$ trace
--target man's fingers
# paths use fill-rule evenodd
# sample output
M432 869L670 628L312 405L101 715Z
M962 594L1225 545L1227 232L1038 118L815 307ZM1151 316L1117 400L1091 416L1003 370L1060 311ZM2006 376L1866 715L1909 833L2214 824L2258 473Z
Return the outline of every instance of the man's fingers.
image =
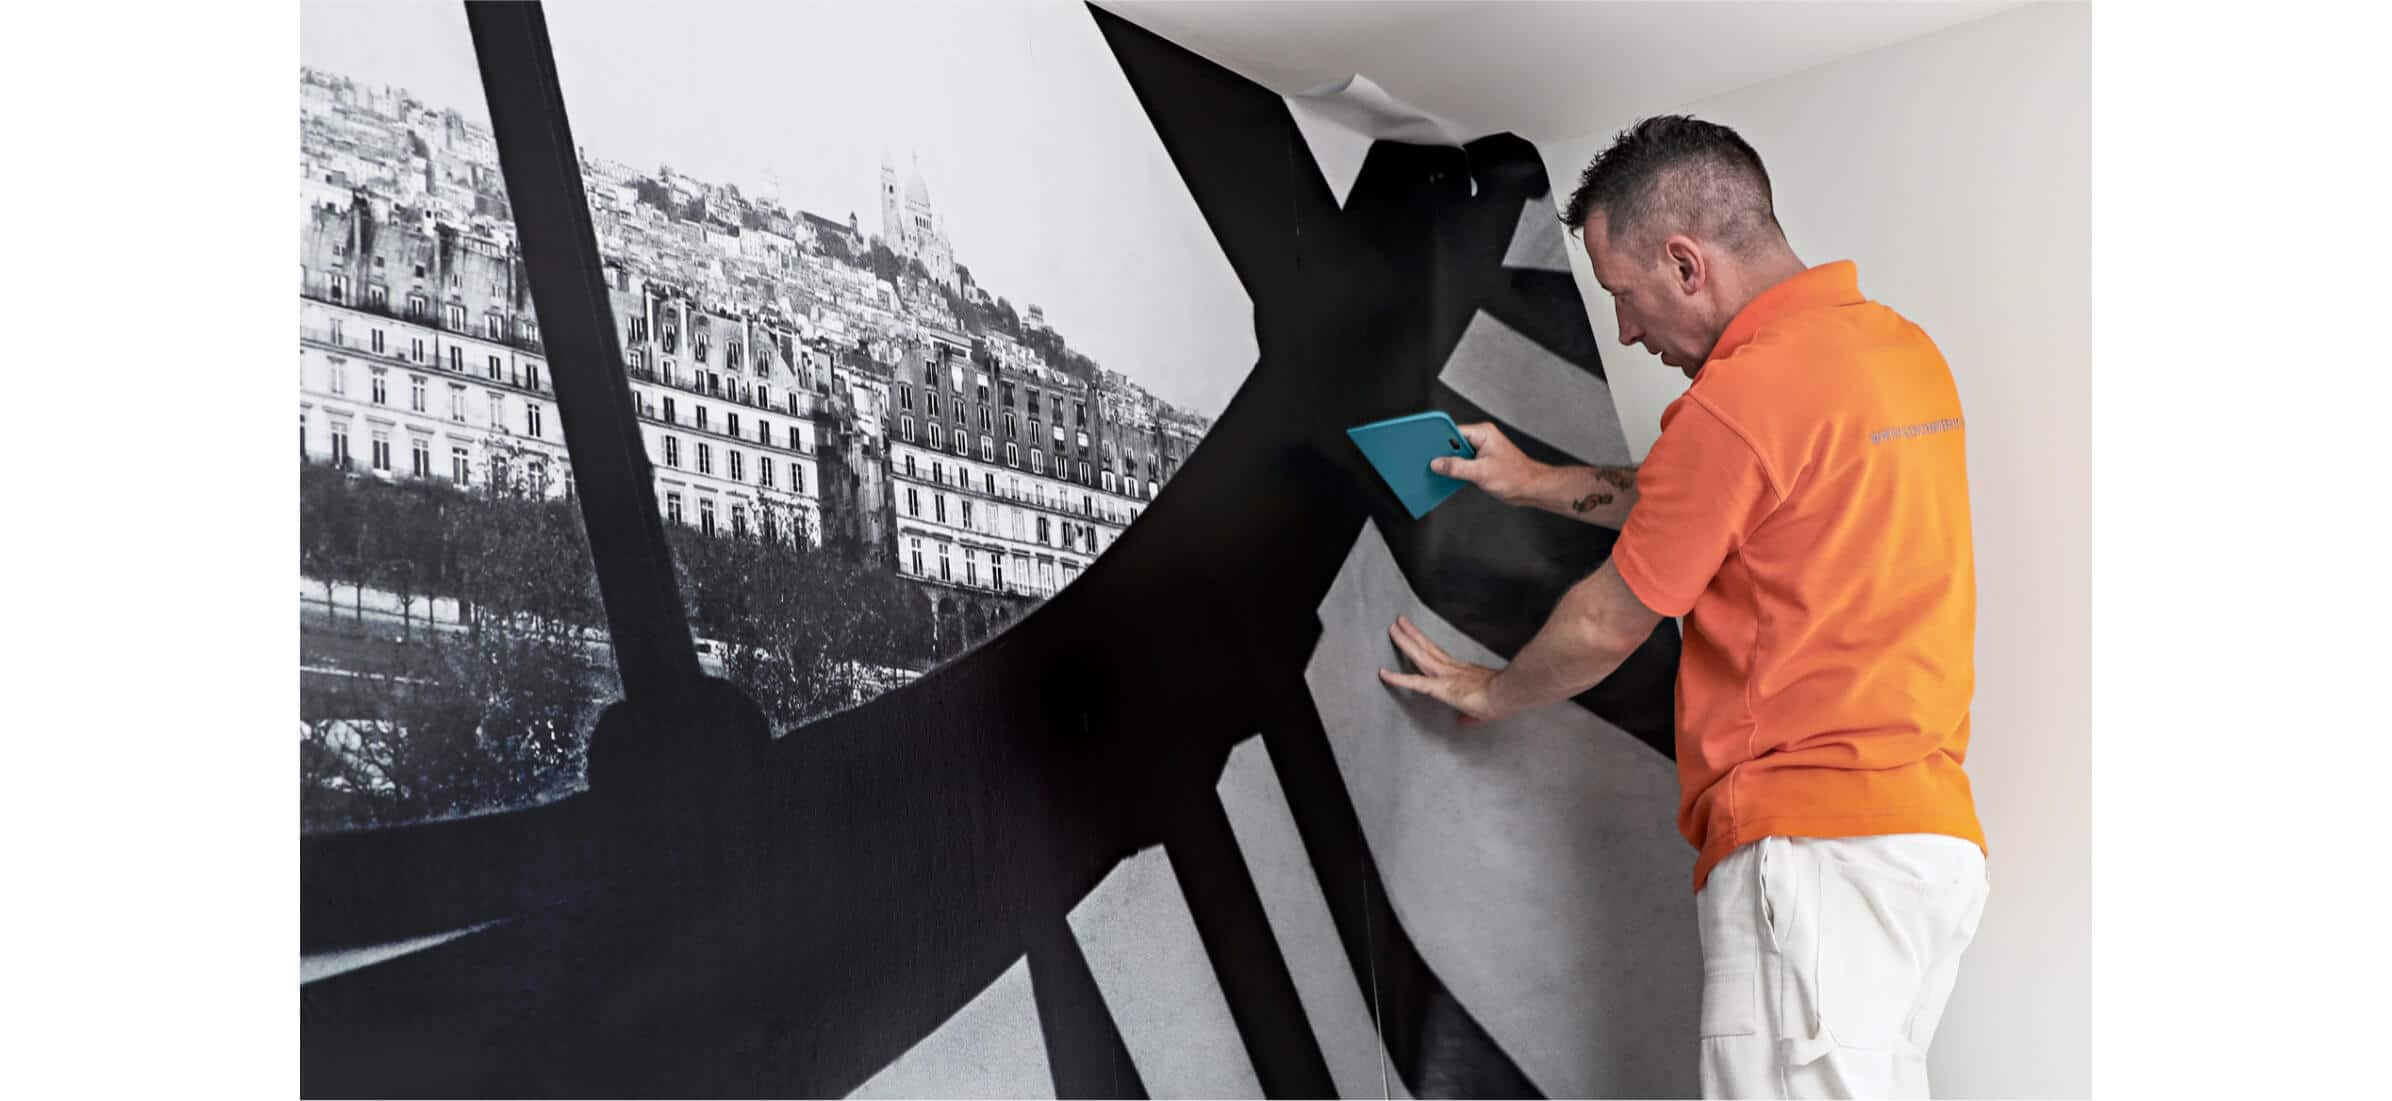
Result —
M1451 676L1469 665L1453 657L1429 637L1414 623L1407 618L1398 618L1399 645L1424 671L1441 676ZM1408 639L1409 647L1404 645Z
M1399 673L1381 668L1380 675L1383 682L1394 687L1402 688L1436 698L1438 682L1434 677Z
M1400 617L1390 631L1391 637L1403 654L1426 674L1446 674L1452 670L1453 660L1423 635L1406 619Z
M1457 426L1461 433L1476 450L1484 450L1502 438L1499 430L1490 422L1476 422Z
M1476 483L1480 480L1484 465L1482 461L1449 456L1443 456L1432 460L1430 465L1433 472L1442 475Z

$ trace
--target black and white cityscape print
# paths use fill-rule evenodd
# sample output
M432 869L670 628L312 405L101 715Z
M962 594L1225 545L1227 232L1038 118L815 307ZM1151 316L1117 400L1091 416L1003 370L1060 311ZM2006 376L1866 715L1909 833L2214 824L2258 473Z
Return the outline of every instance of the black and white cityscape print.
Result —
M1492 422L1542 462L1627 461L1539 154L1510 133L1436 145L1326 134L1281 96L1100 6L1063 2L314 4L303 14L303 150L302 272L303 834L300 843L301 1088L308 1096L1683 1096L1691 1091L1700 973L1669 754L1676 633L1666 624L1607 681L1569 703L1476 730L1378 682L1398 614L1472 661L1501 661L1609 551L1617 532L1465 492L1416 520L1378 482L1343 430L1425 407Z
M968 121L908 110L1027 63L955 47L1033 42L1057 22L1094 39L1076 5L942 5L929 32L917 7L819 4L676 9L675 20L745 25L748 39L658 45L652 5L565 5L556 16L559 62L578 133L626 133L627 154L585 139L579 165L609 284L609 305L702 665L748 692L779 734L902 684L988 638L1079 576L1164 489L1253 357L1242 297L1227 269L1156 255L1154 222L1203 230L1183 192L1045 201L1056 225L1017 224L1054 193L1054 127L1099 98L1052 86L986 97ZM460 10L392 1L310 6L301 88L300 473L304 828L315 830L428 819L543 802L580 787L587 729L598 707L619 694L539 326ZM675 104L686 61L770 62L783 44L807 49L772 88ZM1113 155L1082 142L1073 174L1094 183L1170 171L1152 137ZM708 155L708 143L730 144L819 185L790 195L776 166L748 188L673 164L751 162ZM842 70L829 39L938 55L937 80L867 53ZM930 150L976 223L933 201L919 140L962 147ZM1078 293L1050 321L1040 282ZM1108 337L1092 354L1064 313ZM1176 330L1155 322L1158 291L1170 295ZM648 58L625 75L610 51ZM437 91L391 81L417 74Z

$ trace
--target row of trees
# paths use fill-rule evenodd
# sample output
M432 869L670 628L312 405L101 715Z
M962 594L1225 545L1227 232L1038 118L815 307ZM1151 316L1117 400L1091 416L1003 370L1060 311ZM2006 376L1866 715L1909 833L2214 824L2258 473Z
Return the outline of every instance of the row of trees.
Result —
M580 520L570 502L543 500L522 467L489 462L483 487L470 491L427 480L387 482L316 464L301 464L301 572L325 588L332 623L303 631L302 716L302 825L310 830L437 818L546 801L581 786L587 731L598 706L619 694ZM402 616L397 635L367 627L362 592L370 587L396 596ZM330 606L335 585L355 586L353 620L344 630ZM443 624L416 612L436 597L457 601L457 621Z
M317 829L424 819L544 801L578 787L594 712L619 693L584 527L574 502L546 497L528 462L489 461L482 485L469 490L433 480L384 481L310 463L300 469L302 573L332 600L337 586L356 586L345 626L336 607L330 624L303 634L306 663L320 668L303 681L304 825ZM937 617L923 591L891 573L804 543L673 526L667 533L693 631L715 644L724 675L752 694L780 734L859 700L893 675L905 677L1001 629L1011 613L1001 601L950 602ZM392 593L402 613L396 631L369 629L362 590ZM435 597L456 601L454 620L420 614Z

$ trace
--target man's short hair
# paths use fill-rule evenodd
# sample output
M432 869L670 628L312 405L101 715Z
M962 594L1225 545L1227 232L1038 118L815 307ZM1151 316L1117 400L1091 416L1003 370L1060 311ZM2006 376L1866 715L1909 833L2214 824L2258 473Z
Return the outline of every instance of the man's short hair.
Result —
M1756 151L1730 128L1681 114L1647 117L1619 134L1610 146L1590 160L1561 218L1572 231L1582 233L1595 211L1606 214L1608 240L1615 245L1629 239L1641 245L1675 232L1715 241L1738 253L1783 235L1774 214L1770 180Z

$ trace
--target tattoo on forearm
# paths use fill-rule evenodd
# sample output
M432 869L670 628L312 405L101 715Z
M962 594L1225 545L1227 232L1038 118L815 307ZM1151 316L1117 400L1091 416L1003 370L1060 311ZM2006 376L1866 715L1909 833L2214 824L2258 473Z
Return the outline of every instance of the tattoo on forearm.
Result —
M1621 494L1635 488L1636 470L1632 467L1594 466L1588 468L1596 479L1606 484L1611 488L1596 490L1574 500L1571 505L1574 511L1583 513L1610 503Z

